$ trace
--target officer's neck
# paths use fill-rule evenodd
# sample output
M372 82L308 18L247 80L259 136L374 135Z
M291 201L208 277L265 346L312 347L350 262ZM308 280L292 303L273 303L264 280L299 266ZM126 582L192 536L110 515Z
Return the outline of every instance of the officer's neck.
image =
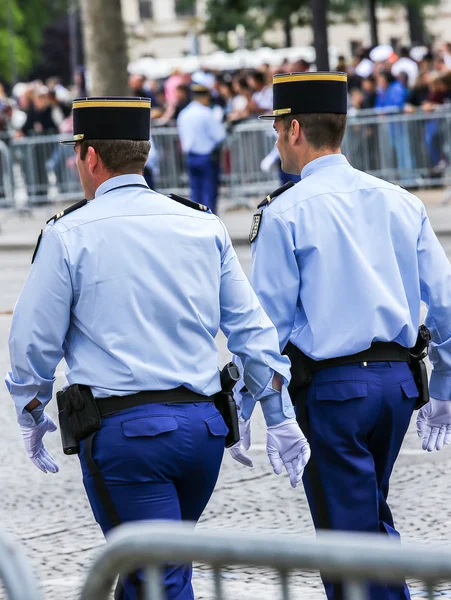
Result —
M341 147L333 149L331 148L318 150L312 148L308 148L302 153L298 155L298 172L300 173L307 164L319 158L326 156L332 155L341 154Z
M110 172L104 171L103 173L98 175L93 182L92 190L91 188L90 192L91 198L86 197L87 200L94 199L97 190L102 184L111 179L117 177L124 175L142 175L142 172L133 172L129 171L125 172Z

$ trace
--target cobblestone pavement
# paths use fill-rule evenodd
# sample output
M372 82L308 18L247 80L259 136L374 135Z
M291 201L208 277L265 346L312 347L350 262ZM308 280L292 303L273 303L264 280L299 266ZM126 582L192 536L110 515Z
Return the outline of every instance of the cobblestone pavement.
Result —
M41 582L44 598L48 600L76 600L77 592L92 559L104 541L93 518L84 492L77 458L63 456L58 433L46 437L46 444L59 462L60 472L56 475L44 474L37 470L25 456L12 404L4 387L0 385L1 414L0 474L2 517L1 527L21 542ZM264 421L260 415L253 427L253 447L251 451L255 466L252 470L235 463L226 455L217 487L200 523L201 528L223 528L264 533L278 532L293 535L312 536L313 530L303 489L292 490L286 476L273 476L264 449ZM444 543L451 538L451 505L448 492L451 468L451 451L448 447L440 453L429 454L422 451L412 423L393 475L390 498L397 525L405 541L419 541L427 543ZM7 338L14 304L29 267L30 252L0 252L0 374L8 369ZM224 584L228 598L271 600L277 598L277 576L272 571L237 568L224 572ZM292 599L315 599L324 597L317 575L303 573L292 577ZM195 569L195 586L198 600L213 599L213 578L207 568L198 565ZM223 337L218 340L221 364L229 359ZM249 270L250 250L243 248L238 251L244 267ZM439 594L451 598L450 586L442 584ZM417 582L412 582L414 597L424 597ZM447 253L451 255L451 238L444 238L443 242ZM54 401L49 410L52 417L57 418ZM61 385L62 380L60 372L55 389Z

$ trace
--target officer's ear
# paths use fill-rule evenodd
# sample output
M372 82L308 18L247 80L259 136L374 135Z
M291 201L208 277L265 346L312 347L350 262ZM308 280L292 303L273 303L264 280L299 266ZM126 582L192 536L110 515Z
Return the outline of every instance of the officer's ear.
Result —
M95 149L91 146L89 146L86 155L85 161L87 165L88 169L91 174L95 172L99 165L100 158L98 154Z
M297 119L293 118L291 121L291 124L289 134L289 138L293 145L298 145L301 140L303 136L303 132L302 127Z

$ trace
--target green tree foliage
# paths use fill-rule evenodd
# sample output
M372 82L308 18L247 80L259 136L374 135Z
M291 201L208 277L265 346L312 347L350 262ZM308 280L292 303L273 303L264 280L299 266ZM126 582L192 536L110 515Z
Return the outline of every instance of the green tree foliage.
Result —
M13 77L13 66L15 61L18 77L25 77L33 65L38 62L43 29L67 10L67 0L0 0L0 80L10 83Z
M0 81L11 82L15 63L18 74L26 73L31 64L32 54L28 46L26 37L23 33L25 26L25 22L24 15L19 6L17 0L0 0Z
M212 41L222 49L227 51L231 50L228 38L228 32L235 29L238 24L242 24L246 28L247 46L252 48L256 41L265 45L264 33L276 24L282 24L286 32L289 27L309 25L311 21L310 4L308 0L208 0L207 7L207 20L205 32L210 34ZM328 16L329 22L339 22L344 19L348 22L358 22L367 18L367 0L329 0L329 7ZM410 4L417 4L421 12L425 5L439 4L441 0L380 0L379 5L384 6L398 6L406 7Z

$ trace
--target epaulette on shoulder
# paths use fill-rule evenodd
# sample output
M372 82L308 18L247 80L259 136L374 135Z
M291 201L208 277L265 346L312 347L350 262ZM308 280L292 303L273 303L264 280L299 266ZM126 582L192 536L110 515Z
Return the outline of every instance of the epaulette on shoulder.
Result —
M88 200L84 199L76 203L64 210L60 212L53 216L45 222L48 224L53 220L55 222L62 217L78 209L87 204ZM43 230L41 230L33 253L31 263L33 264L37 254L39 247L43 234Z
M295 185L293 181L290 181L285 184L266 196L266 198L259 204L257 208L259 209L269 205L275 198L283 193L294 185Z
M199 211L208 212L209 208L206 206L175 194L170 193L167 197L186 206L194 209Z
M46 223L49 224L52 220L56 222L58 220L64 216L82 207L87 204L88 201L85 199L83 199L60 212L51 217Z

